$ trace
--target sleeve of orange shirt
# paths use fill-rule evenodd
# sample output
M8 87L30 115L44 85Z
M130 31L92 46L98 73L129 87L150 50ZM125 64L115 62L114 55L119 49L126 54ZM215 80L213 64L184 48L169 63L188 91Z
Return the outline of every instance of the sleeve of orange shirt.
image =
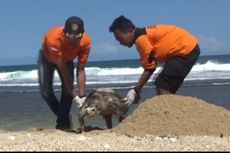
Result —
M150 60L150 54L153 52L154 48L153 48L147 35L143 35L139 37L138 37L135 42L136 47L140 55L141 59L140 58L141 62L141 63L144 69L148 70L152 70L156 68L156 60Z
M62 57L61 44L60 40L57 39L59 38L53 37L49 32L45 37L43 43L43 47L45 50L45 55L48 59L50 62L54 62L58 59Z
M89 37L87 37L85 41L84 47L83 48L81 52L78 57L78 61L82 63L86 63L88 59L91 47L91 41Z

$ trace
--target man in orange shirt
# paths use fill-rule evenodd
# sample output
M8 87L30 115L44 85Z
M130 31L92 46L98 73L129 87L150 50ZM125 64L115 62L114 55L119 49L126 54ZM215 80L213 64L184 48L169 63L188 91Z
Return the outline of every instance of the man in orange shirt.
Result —
M128 92L126 97L129 105L134 102L136 102L139 100L142 87L146 84L152 74L156 70L157 62L164 63L164 68L160 73L155 80L154 84L156 85L156 92L158 95L165 94L175 94L199 57L200 51L198 44L198 40L192 35L183 29L176 26L170 25L156 25L143 28L136 28L134 24L128 19L123 16L120 16L114 20L112 24L109 29L111 33L112 31L116 39L120 44L126 46L130 48L135 44L137 50L140 56L140 61L144 70L139 80L134 89L132 89Z
M86 78L85 69L85 63L87 62L91 46L91 40L84 30L84 23L79 17L73 16L66 19L65 26L55 27L49 30L45 35L40 52L38 62L38 75L41 95L57 118L56 123L57 121L56 129L64 130L67 131L71 129L71 120L69 115L71 107L72 102L75 102L80 108L85 99L85 84ZM56 97L53 90L53 78L55 70L57 70L59 76L62 84L62 91L60 101ZM73 61L77 56L77 60L78 58L76 77L77 83L79 90L79 94L77 94L73 86L74 78L74 65Z

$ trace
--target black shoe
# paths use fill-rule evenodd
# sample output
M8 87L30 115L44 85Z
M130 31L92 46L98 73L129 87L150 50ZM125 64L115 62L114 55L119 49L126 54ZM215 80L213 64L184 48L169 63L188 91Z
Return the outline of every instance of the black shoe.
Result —
M66 131L71 129L70 128L69 126L65 126L63 125L57 124L56 127L57 131L58 130Z
M77 131L67 128L58 128L56 127L57 130L59 130L70 133L79 133Z
M57 125L56 123L56 129L62 130L65 129L63 130L67 129L68 130L73 129L73 124L72 117L70 114L68 118L65 118L61 117L63 118L58 118L56 121Z

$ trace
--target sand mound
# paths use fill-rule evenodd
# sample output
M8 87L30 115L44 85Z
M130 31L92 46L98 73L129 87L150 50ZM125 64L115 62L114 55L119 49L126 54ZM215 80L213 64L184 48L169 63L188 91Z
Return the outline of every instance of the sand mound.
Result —
M200 136L204 135L207 136L211 135L216 136L230 136L230 111L218 106L211 104L204 101L196 98L180 96L172 95L165 95L163 96L158 96L154 98L148 99L140 104L136 110L121 123L116 127L111 130L114 132L134 136L157 135L157 136L174 135L178 136L181 135L193 135Z

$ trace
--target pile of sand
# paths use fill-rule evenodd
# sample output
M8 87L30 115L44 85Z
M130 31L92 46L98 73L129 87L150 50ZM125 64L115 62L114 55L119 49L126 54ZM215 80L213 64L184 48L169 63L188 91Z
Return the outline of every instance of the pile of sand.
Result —
M180 96L172 95L166 95L164 96L158 96L154 98L148 99L140 104L136 110L129 116L125 120L112 130L114 132L123 134L131 136L139 136L154 135L158 136L173 135L179 136L183 135L190 136L216 136L221 137L230 135L230 111L223 108L206 102L202 100L196 98Z

